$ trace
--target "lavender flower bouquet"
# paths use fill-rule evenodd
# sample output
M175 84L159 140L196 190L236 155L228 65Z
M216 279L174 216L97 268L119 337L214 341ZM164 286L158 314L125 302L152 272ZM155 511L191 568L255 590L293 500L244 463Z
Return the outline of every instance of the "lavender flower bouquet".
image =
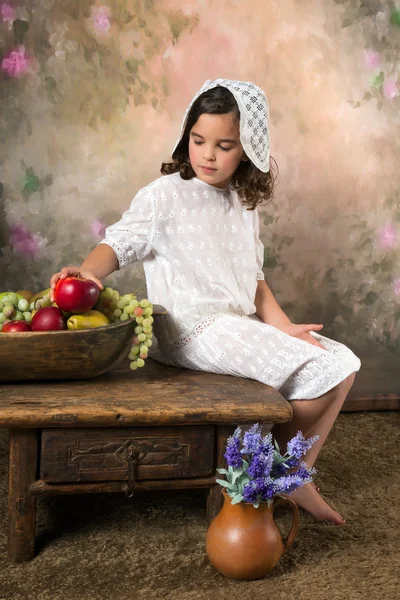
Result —
M306 483L311 482L313 476L317 471L313 468L308 468L305 462L300 459L320 437L316 436L306 439L300 430L287 445L287 453L282 456L280 452L279 446L270 433L262 437L262 427L256 423L245 433L242 440L240 427L237 427L233 435L228 438L225 456L229 469L217 469L218 472L226 476L226 480L216 479L217 483L225 487L231 499L231 503L248 502L257 508L262 501L267 501L270 505L274 496L281 493L289 494Z

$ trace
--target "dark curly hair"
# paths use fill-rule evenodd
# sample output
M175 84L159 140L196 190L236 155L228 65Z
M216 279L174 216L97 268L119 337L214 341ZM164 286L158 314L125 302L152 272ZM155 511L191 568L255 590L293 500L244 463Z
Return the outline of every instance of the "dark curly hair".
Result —
M190 131L202 114L222 114L233 113L237 120L240 121L240 111L233 95L226 87L218 86L204 93L196 99L189 113L186 126L181 140L172 156L172 162L162 163L161 174L166 175L179 172L182 179L187 180L197 176L190 163L188 148ZM241 161L231 179L231 183L236 190L243 204L250 210L254 210L258 204L270 201L273 196L276 182L279 172L276 161L271 156L270 169L269 173L263 173L250 161ZM272 169L272 162L275 167Z

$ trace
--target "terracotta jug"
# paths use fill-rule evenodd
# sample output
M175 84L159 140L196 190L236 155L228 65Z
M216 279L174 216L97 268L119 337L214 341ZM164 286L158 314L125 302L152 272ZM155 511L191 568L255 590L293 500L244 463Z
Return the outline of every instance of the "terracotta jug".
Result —
M281 496L276 496L269 507L267 502L262 502L257 509L250 503L239 503L232 506L230 497L226 491L222 490L224 502L221 510L210 525L206 538L206 547L209 558L214 567L222 574L234 579L249 580L261 578L273 569L283 555L293 542L296 536L299 524L299 513L297 505L293 501ZM293 520L291 529L287 537L283 539L273 517L274 509L281 504L289 505L293 511Z

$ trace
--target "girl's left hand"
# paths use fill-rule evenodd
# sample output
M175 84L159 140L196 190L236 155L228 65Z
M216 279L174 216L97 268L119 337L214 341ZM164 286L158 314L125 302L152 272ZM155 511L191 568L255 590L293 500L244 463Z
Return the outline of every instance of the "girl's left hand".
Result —
M324 346L311 335L310 334L311 331L319 331L323 328L322 324L291 324L287 326L282 330L287 334L305 341L320 348L325 350Z

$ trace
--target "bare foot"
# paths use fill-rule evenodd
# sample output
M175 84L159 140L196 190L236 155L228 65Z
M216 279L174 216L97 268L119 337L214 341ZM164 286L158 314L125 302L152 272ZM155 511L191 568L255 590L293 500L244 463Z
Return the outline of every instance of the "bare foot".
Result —
M315 485L309 482L289 495L288 497L295 502L298 506L311 514L318 521L327 521L337 525L342 525L346 522L340 515L340 514L330 507L317 491Z

